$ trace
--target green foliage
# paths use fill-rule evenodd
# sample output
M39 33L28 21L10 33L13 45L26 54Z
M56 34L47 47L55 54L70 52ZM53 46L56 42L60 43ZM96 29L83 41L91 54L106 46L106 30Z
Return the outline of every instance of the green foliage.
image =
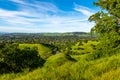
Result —
M34 45L37 46L36 48L32 45L30 44L20 44L18 49L18 44L8 45L0 45L0 68L1 73L6 72L6 70L13 71L18 71L23 69L26 68L32 69L43 65L44 61L40 56L40 55L47 60L44 65L44 67L36 69L36 70L29 72L25 72L14 74L15 73L8 74L4 74L0 75L0 80L120 80L120 76L119 78L120 72L120 27L119 25L120 21L120 0L98 0L98 2L94 3L95 5L100 6L103 10L93 15L88 19L91 21L95 21L96 25L92 28L92 32L93 31L97 34L99 41L90 41L86 40L83 42L78 42L79 41L79 39L78 38L74 39L76 37L68 37L64 39L60 37L56 38L50 37L44 38L43 43L51 44L57 46L57 48L62 49L64 53L62 53L54 55L45 54L46 52L44 51L49 51L42 45ZM71 55L71 53L74 54L79 54L86 53L82 55ZM74 45L72 44L76 42L77 42L77 43ZM50 40L49 41L46 39L50 38ZM26 49L25 45L28 47ZM39 53L38 55L38 51L41 51ZM85 54L88 53L89 52L90 54ZM73 45L72 47L70 46Z
M96 45L100 42L89 40L82 40L76 43L76 44L72 46L69 54L77 55L89 53L93 53L96 49Z
M29 48L25 48L21 50L18 48L18 44L6 44L5 47L4 46L1 50L1 54L0 59L1 59L0 64L0 73L13 72L18 72L22 71L26 68L29 68L27 69L31 70L35 68L43 66L43 65L45 61L46 60L43 60L40 56L39 54L38 56L38 50L37 52L36 48L31 49Z
M120 0L98 0L98 2L93 3L97 6L100 6L102 9L103 10L93 15L89 18L89 21L93 21L97 24L92 28L92 31L96 32L98 36L100 42L98 46L95 55L94 53L94 57L97 57L95 58L100 57L98 58L105 56L110 56L119 52L120 48L120 25L119 27L120 19L120 7L119 3L120 5ZM104 11L105 10L107 11Z
M40 56L44 59L46 59L52 55L52 51L47 47L46 47L41 44L19 44L19 48L22 49L27 48L25 47L29 47L31 49L37 48L37 50Z
M43 67L35 70L29 71L31 72L26 71L19 73L14 73L4 74L0 75L0 80L113 80L120 79L119 75L120 71L120 56L119 52L115 55L107 56L96 60L92 59L90 59L90 55L93 55L93 53L80 55L70 55L69 52L69 48L66 48L66 53L61 53L48 57ZM31 47L23 47L17 44L12 44L14 45L9 44L11 45L4 45L4 47L0 50L5 52L8 54L12 51L16 54L13 55L16 57L8 57L9 61L6 62L10 63L8 62L14 62L13 65L11 66L15 67L17 67L13 69L17 70L18 65L20 70L26 70L23 68L32 69L33 69L37 67L37 65L42 66L44 62L41 61L41 58L38 58L39 55L37 50L38 50L37 48L29 45ZM100 43L96 41L85 41L82 45L77 43L76 45L82 46L87 45L91 46L91 47L96 44L96 45ZM0 63L2 66L0 65L1 68L3 72L8 69L12 69L6 64L2 63L2 59ZM19 61L16 63L13 61ZM19 51L19 53L17 53L15 52ZM13 56L12 54L12 52L10 56ZM97 54L96 54L97 56L99 55ZM4 68L2 67L3 65L4 67ZM21 48L23 49L18 49ZM13 50L11 49L15 49ZM92 58L94 58L93 56ZM88 43L85 43L86 42ZM4 63L4 60L3 61ZM20 63L21 62L23 63ZM22 69L21 68L22 66Z
M28 68L31 70L38 67L42 67L45 61L46 60L42 59L38 53L38 50L37 52L36 48L31 49L29 48L24 48L26 49L22 49L19 54L21 55L16 55L16 60L19 61L15 63L19 63L17 65L21 67L23 68L21 69Z
M94 3L95 5L99 6L103 9L107 10L110 14L115 16L119 18L120 18L120 12L119 14L120 10L120 0L99 0L98 2Z
M67 61L65 63L65 59L63 59L63 54L59 54L52 56L48 58L50 62L48 65L48 61L46 64L45 62L46 67L36 69L36 70L29 72L25 73L21 73L13 74L15 73L8 74L4 74L0 76L0 80L119 80L120 78L119 76L120 72L120 55L119 53L116 55L114 55L110 57L106 57L98 59L99 60L86 61L87 56L85 56L89 54L79 55L74 55L74 58L79 56L79 59L76 59L79 61L75 62ZM56 66L50 65L55 63L55 65L60 64L58 63L62 61L63 63L64 61L64 63L58 66Z

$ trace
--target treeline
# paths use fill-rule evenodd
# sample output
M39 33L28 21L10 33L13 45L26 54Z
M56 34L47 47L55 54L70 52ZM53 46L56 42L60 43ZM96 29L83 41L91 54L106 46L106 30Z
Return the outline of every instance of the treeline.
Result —
M64 49L68 46L72 45L81 40L84 40L95 39L97 38L89 35L91 34L85 33L75 32L77 33L67 33L63 35L65 36L60 36L60 35L64 34L62 33L60 34L59 32L59 36L56 36L55 34L57 33L53 33L49 34L51 33L47 34L49 33L39 34L35 33L37 34L33 34L31 33L32 34L26 33L27 34L23 33L18 33L4 34L0 36L0 42L3 43L27 43L38 44L42 44L46 45L52 49L57 49L61 50L59 49ZM52 34L54 34L53 36L49 36ZM68 34L70 35L67 35Z
M42 34L36 33L37 34L33 33L11 33L1 34L0 37L0 41L11 42L27 43L53 43L50 41L58 41L56 40L62 41L60 40L64 41L69 40L71 41L71 39L74 41L82 39L86 39L93 38L95 37L91 37L91 35L87 33L79 33L75 32L77 33L69 33L63 34L65 33L59 33L59 35L55 33L40 33Z

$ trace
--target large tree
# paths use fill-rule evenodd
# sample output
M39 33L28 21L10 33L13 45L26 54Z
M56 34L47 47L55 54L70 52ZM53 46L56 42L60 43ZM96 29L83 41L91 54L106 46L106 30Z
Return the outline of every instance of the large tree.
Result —
M95 26L92 29L92 31L96 32L97 35L100 42L100 44L99 44L97 52L99 52L98 54L99 58L101 56L111 55L117 53L118 53L118 52L120 49L120 44L119 46L120 42L120 0L99 0L96 2L94 2L94 5L99 6L101 9L102 10L98 12L91 16L90 15L89 21L93 21L95 22Z

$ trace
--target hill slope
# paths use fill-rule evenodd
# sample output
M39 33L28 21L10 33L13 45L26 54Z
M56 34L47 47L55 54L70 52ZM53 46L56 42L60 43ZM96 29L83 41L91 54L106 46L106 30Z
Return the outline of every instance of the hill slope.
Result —
M119 74L120 75L120 58L119 57L120 57L120 54L114 55L109 57L104 57L104 58L101 58L96 60L90 60L89 61L87 59L89 55L88 54L84 54L84 55L79 55L79 58L77 56L78 56L77 54L76 57L74 56L75 59L76 59L76 57L77 57L77 62L71 63L71 61L68 61L67 59L65 59L65 57L64 58L62 54L57 54L57 55L53 56L50 57L50 58L47 59L50 61L50 63L52 63L52 64L56 63L57 61L54 60L59 60L65 63L60 65L62 65L57 67L56 66L50 65L51 67L43 67L43 68L39 68L35 70L30 72L23 72L23 73L14 74L13 72L12 74L4 74L0 76L0 80L120 80ZM48 64L48 62L46 62L45 64ZM60 60L60 58L64 60ZM62 58L61 57L62 57ZM54 58L54 59L53 58ZM59 62L59 61L58 61ZM56 64L55 65L56 65Z
M22 49L26 47L33 48L37 48L39 53L41 57L45 59L52 55L51 50L48 48L40 44L19 44L20 49Z

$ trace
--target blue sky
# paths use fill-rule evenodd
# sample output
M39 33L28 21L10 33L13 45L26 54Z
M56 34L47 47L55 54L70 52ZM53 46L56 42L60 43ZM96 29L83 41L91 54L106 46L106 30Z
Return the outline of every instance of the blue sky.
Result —
M96 0L0 0L0 31L5 32L25 32L30 33L47 32L72 32L76 31L89 32L90 30L94 25L94 23L92 23L88 22L88 20L89 16L95 13L99 10L99 8L95 6L93 6L93 2L98 1Z

